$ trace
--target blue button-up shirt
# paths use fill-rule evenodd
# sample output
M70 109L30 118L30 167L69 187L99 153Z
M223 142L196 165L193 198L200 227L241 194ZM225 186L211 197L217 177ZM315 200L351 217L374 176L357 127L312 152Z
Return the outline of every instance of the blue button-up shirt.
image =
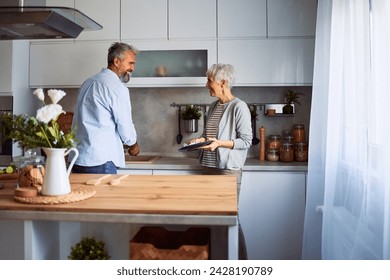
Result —
M136 143L137 134L133 123L129 91L114 72L104 67L101 72L87 79L82 85L79 91L79 95L74 110L74 117L72 127L77 126L77 138L79 142L77 147L79 154L75 164L83 166L96 166L111 161L118 167L125 166L123 144L132 145Z

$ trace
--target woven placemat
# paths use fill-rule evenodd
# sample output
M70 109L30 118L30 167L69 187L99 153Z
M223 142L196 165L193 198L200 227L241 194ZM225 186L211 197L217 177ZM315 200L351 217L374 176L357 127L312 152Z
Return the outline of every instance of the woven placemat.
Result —
M14 196L15 200L22 203L33 204L65 204L79 201L88 199L95 195L96 191L90 187L84 186L73 186L71 193L65 195L55 196L37 195L39 196L28 197Z

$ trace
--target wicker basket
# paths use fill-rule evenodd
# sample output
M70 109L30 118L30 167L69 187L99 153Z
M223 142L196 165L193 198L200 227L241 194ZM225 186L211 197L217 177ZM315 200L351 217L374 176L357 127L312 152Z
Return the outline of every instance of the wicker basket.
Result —
M151 227L142 227L130 242L130 259L133 260L205 260L209 259L210 235L210 229L206 228L191 228L185 231L168 231L162 227Z

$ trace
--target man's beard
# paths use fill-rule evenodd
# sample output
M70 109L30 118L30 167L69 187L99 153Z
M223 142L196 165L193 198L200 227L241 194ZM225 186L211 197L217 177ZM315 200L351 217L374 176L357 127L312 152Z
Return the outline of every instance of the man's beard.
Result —
M120 78L123 83L125 83L129 82L130 78L130 72L126 71L126 72L122 74Z

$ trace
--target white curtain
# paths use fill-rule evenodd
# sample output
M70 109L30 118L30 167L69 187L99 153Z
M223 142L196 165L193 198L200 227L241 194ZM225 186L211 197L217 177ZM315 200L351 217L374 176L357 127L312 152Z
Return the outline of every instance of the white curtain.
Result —
M389 182L390 164L390 127L388 115L390 111L390 89L386 83L390 78L390 43L390 0L319 0L318 4L316 41L310 135L309 164L303 259L390 259L390 186Z

